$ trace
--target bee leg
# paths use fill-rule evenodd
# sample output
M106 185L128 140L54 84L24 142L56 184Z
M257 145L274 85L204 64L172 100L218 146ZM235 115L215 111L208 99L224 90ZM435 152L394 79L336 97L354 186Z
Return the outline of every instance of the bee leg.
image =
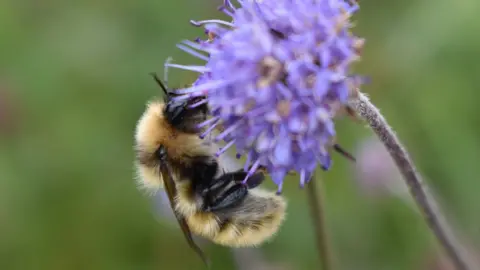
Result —
M206 199L204 207L206 211L214 211L219 210L236 205L236 204L241 202L248 192L248 187L241 182L246 178L247 173L242 170L234 172L230 173L227 173L212 181L210 186L205 189L203 193Z
M259 172L252 175L248 179L245 183L243 183L248 173L242 170L234 172L225 174L222 176L212 181L209 186L202 188L202 194L205 195L213 190L219 190L223 189L233 181L237 184L245 185L247 189L251 189L256 187L260 185L265 179L264 174Z
M205 211L217 211L233 207L239 204L244 200L248 193L248 190L246 186L242 184L235 184L227 190L222 194L221 194L213 200L212 201L208 200L205 206ZM212 190L212 193L218 192L219 191ZM208 194L213 195L215 194Z
M256 172L261 172L265 174L269 173L268 172L267 168L265 166L261 165L257 168ZM250 166L249 170L251 168Z
M265 179L265 177L264 173L260 172L258 173L256 173L249 177L245 183L248 189L252 189L255 188L261 184L262 184ZM239 181L243 181L245 177Z
M231 173L232 180L237 183L240 183L246 185L248 189L251 189L256 187L260 185L265 179L265 173L262 171L257 170L257 172L250 176L245 183L243 183L245 179L247 176L248 172L246 172L242 169L238 170L238 171Z
M222 179L215 179L215 176L218 170L218 163L214 162L207 164L203 162L197 162L191 167L192 171L194 187L195 191L200 194L205 195L210 189L215 188L219 188L222 184Z
M214 196L215 194L219 194L225 191L225 189L233 183L231 182L238 182L237 179L243 180L246 175L244 171L238 172L227 173L217 178L215 176L218 166L215 162L214 164L207 166L198 166L198 170L195 170L194 174L196 175L194 182L196 192L204 196Z

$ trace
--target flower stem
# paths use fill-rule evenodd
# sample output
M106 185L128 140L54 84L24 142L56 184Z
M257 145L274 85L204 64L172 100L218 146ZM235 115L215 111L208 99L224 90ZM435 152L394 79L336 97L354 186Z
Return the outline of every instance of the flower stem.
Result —
M473 270L478 268L473 265L464 249L454 235L452 231L438 207L432 195L430 194L427 186L422 180L407 152L392 129L376 107L371 103L366 95L359 93L358 97L352 100L350 104L353 108L369 125L385 146L399 169L409 187L410 192L430 228L440 243L444 248L451 260L457 270Z
M312 219L316 236L315 237L320 259L323 270L332 270L332 260L328 240L326 229L325 214L321 193L321 191L317 187L315 176L312 176L311 181L307 184L308 198Z

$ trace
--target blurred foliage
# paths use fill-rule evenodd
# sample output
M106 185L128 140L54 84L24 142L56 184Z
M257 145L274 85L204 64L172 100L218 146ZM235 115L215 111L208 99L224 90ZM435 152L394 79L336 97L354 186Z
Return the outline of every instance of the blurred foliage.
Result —
M178 63L192 63L193 59L175 48L175 43L186 38L191 39L201 35L202 30L190 26L188 20L215 17L218 1L203 0L155 1L62 1L2 0L0 4L0 102L11 111L0 115L15 124L0 126L0 269L10 270L39 269L203 269L201 262L188 248L179 229L160 222L155 218L151 200L136 189L133 179L133 130L147 100L160 93L148 72L162 72L165 59L171 55ZM477 0L447 1L399 1L361 0L361 12L355 17L357 34L367 38L363 62L356 66L357 71L372 77L372 84L363 87L405 141L413 157L453 222L471 246L475 246L480 241L480 206L478 202L480 137L478 97L480 45L480 18L476 14L480 7ZM424 222L409 204L396 197L373 200L360 193L354 182L355 172L349 162L335 154L335 165L330 173L323 173L328 227L338 269L376 269L387 270L424 269L425 264L438 249ZM298 189L298 181L293 179L286 184L285 195L290 201L288 220L276 239L259 249L269 260L288 263L292 269L319 269L305 191ZM346 148L354 149L356 144L371 134L361 125L343 118L338 123L339 140ZM212 258L214 269L235 269L230 249L206 244L205 250ZM192 82L194 74L171 70L169 84L175 86Z

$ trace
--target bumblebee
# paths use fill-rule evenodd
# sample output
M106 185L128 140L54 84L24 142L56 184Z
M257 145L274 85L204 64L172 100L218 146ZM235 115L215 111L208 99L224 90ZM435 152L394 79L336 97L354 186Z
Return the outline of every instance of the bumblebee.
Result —
M247 184L242 183L248 173L242 169L235 171L227 170L215 153L219 147L215 144L199 138L198 124L206 120L208 116L208 108L206 104L192 107L194 103L199 104L199 100L177 101L173 90L168 89L161 80L154 75L155 80L165 93L165 101L151 101L136 125L135 142L137 177L140 185L147 190L155 192L160 188L165 188L181 228L190 246L206 261L205 257L192 238L192 233L208 239L217 244L230 247L242 247L257 246L273 237L285 219L286 203L284 197L258 187L264 180L265 176L263 170L258 171L250 177Z

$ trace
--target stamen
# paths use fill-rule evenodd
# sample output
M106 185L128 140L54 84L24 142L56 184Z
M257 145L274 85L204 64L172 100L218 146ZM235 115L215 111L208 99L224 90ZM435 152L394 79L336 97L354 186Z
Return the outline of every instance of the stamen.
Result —
M322 170L327 171L329 170L329 166L324 165L322 164L321 166Z
M240 125L240 121L237 121L236 123L232 125L217 136L215 137L214 141L217 142L224 139L227 135L233 131Z
M204 99L196 103L192 104L188 106L189 109L193 109L207 103L207 99Z
M242 155L241 153L236 153L236 155L235 155L237 159L240 159Z
M361 54L365 44L365 39L361 38L355 38L352 43L352 46L355 52L359 55Z
M283 72L283 68L284 68L281 62L275 58L271 56L266 56L259 64L259 71L261 75L261 76L257 82L257 86L260 88L263 88L268 86L276 82L281 76Z
M165 67L171 67L176 68L193 71L201 73L207 72L211 71L209 70L211 69L204 66L183 65L176 64L165 64Z
M202 140L203 139L219 124L219 122L214 123L212 126L211 126L203 133L199 136Z
M320 152L322 153L315 153L315 156L318 162L320 163L322 170L327 171L330 169L332 163L331 158L328 153Z
M251 150L247 155L247 157L246 161L244 165L244 170L245 172L249 170L248 169L251 163L252 159L252 154L253 154Z
M282 94L284 98L288 100L288 99L292 99L293 94L292 94L291 90L286 87L283 83L276 83L276 88L280 94Z
M168 86L168 66L173 59L172 57L168 57L165 62L164 65L164 81L167 86Z
M253 119L255 117L268 112L271 108L268 107L268 106L264 106L253 110L251 110L246 113L246 116L248 116L248 118Z
M259 2L261 2L264 0L255 0L250 2L253 2L253 11L255 11L255 15L259 15L261 19L263 19L265 21L265 17L261 9L260 10ZM268 26L268 22L265 22L267 24Z
M214 89L225 86L226 85L230 83L230 82L222 80L218 80L220 81L212 81L208 83L200 84L189 87L188 88L178 89L176 91L177 94L187 94L192 93L206 89Z
M205 96L207 92L207 90L203 90L205 91L198 91L200 92L186 94L176 93L174 94L178 94L178 96L172 97L171 96L170 100L175 101L180 101L187 100L192 98Z
M202 46L208 46L208 41L204 40L203 40L199 37L198 37L194 39L194 42L201 45ZM208 30L205 30L205 32L208 36Z
M238 105L239 103L243 102L244 98L239 97L241 98L236 98L225 101L223 101L217 105L220 105L225 106L225 107L230 106ZM218 104L215 104L212 100L211 105L214 106Z
M235 26L231 23L222 20L218 20L212 19L214 20L208 20L198 21L190 20L190 23L194 25L195 26L201 26L205 24L212 23L220 24L221 25L225 25L230 27L234 27Z
M231 17L235 16L233 15L235 14L231 12L225 8L222 8L220 11L224 12L225 14Z
M356 1L350 1L351 3L349 4L353 5L346 11L349 12L351 14L357 12L360 8L360 7Z
M236 9L234 5L232 4L230 0L224 0L223 2L225 3L222 5L226 6L229 5L227 6L233 10L231 11L236 11Z
M336 20L337 20L336 25L334 25L334 31L335 34L339 34L343 27L347 26L349 22L349 18L353 15L345 11L340 14Z
M304 189L303 188L305 187L306 179L306 172L305 170L301 170L300 173L300 188Z
M234 144L235 140L232 140L217 152L216 152L215 156L218 157L225 152Z
M188 47L181 44L177 44L176 47L192 55L205 61L208 61L209 59L208 57L195 51Z
M278 184L278 188L276 194L277 195L281 195L283 186L283 180L282 182Z
M210 124L219 120L219 119L218 115L217 117L214 117L205 121L201 123L196 126L198 128L202 128Z
M208 37L208 41L211 41L215 39L215 37L220 36L222 36L230 30L215 24L208 24L204 26L204 27L206 31L205 31ZM209 48L209 54L217 50L214 48Z
M225 4L222 5L217 8L217 9L222 12L223 12L227 15L231 17L235 16L234 15L230 10L228 10Z
M210 50L201 44L193 42L189 40L183 40L181 43L190 47L197 50L202 51L209 53L211 52Z
M260 160L258 159L252 166L248 172L246 177L245 178L242 182L244 184L246 184L247 181L249 177L250 177L255 173L258 168L260 164Z

